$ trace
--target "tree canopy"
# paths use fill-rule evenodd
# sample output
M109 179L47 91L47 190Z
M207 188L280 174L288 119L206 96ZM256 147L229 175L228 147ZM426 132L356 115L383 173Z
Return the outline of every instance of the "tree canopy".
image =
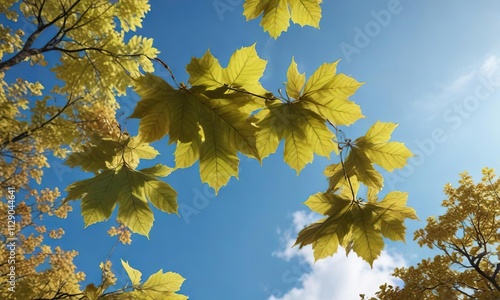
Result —
M460 174L459 186L455 188L451 184L447 184L444 189L447 198L441 204L447 210L443 215L428 218L426 227L415 232L414 237L418 242L420 246L435 249L439 252L435 257L424 259L415 266L397 268L393 274L404 282L404 286L383 285L377 295L380 299L497 299L500 295L500 287L498 281L498 274L500 270L500 261L498 255L500 248L499 243L500 223L499 219L500 205L500 179L494 173L493 169L486 168L482 170L483 178L476 184L467 172Z
M5 21L0 27L0 113L0 179L3 198L1 216L13 220L12 227L2 229L1 274L14 274L0 280L2 297L20 299L96 299L103 298L174 299L187 299L178 293L184 280L180 274L161 270L142 281L140 272L122 259L121 263L131 283L117 288L111 260L100 262L102 282L79 286L86 276L72 263L77 251L50 246L46 238L59 239L64 233L63 227L47 231L43 216L56 216L64 219L76 203L80 206L85 226L109 220L115 210L118 224L108 232L128 244L132 233L148 236L155 218L152 207L170 214L178 214L177 192L168 183L168 175L178 169L191 167L198 161L200 178L217 192L238 174L240 155L262 162L277 151L279 144L284 140L283 160L299 174L317 155L328 157L333 153L338 162L326 167L325 174L329 183L327 191L313 195L305 202L308 208L326 217L306 227L299 233L296 244L302 247L311 243L317 260L333 255L339 246L354 252L372 266L384 247L384 238L403 242L405 238L404 220L417 218L415 211L406 205L407 193L392 190L381 199L377 196L384 186L381 170L389 172L405 166L412 153L403 143L390 140L397 123L376 121L362 137L348 137L342 128L354 124L363 117L360 106L349 99L362 84L352 77L337 71L338 61L320 65L308 78L300 72L294 58L282 78L286 81L284 91L269 92L260 82L268 63L258 55L254 44L235 50L224 68L209 50L201 57L194 57L185 67L190 76L186 83L179 82L167 63L161 60L151 38L134 35L150 7L148 1L110 0L11 0L0 5L0 13ZM318 27L321 16L321 0L291 1L246 0L243 6L247 21L262 16L261 26L275 39L287 29L290 22ZM53 159L64 159L67 166L87 172L89 178L77 181L66 187L40 189L32 184L43 182L45 170ZM134 136L117 120L118 98L130 92L130 87L140 98L129 118L139 118L138 134ZM23 64L37 66L55 78L45 87L43 78L33 82L11 75L13 70ZM149 144L167 137L170 144L175 144L175 166L169 167L157 158L159 152ZM166 78L153 74L155 65L167 71ZM153 167L140 167L141 160L159 161ZM26 199L16 199L15 191L25 191ZM18 22L29 22L28 31L21 30ZM368 193L358 195L361 185ZM47 63L56 59L56 63L49 69ZM15 266L7 259L14 256Z

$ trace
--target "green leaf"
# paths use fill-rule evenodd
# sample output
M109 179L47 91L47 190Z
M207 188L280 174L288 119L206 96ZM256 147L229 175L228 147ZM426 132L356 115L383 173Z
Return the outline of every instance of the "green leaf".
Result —
M88 284L82 293L84 296L90 300L97 300L102 293L101 292L99 288L98 288L93 284Z
M227 67L223 71L223 75L224 83L235 88L241 88L252 93L262 95L267 92L261 85L259 81L263 75L267 64L267 62L259 57L255 48L255 43L251 47L243 47L234 52L230 59Z
M364 152L355 147L351 147L351 150L346 160L345 164L346 170L352 170L348 172L348 176L351 177L356 176L359 181L363 183L369 187L375 188L379 190L383 187L383 178L381 174L373 168L372 162Z
M124 162L128 164L131 168L135 168L139 165L140 159L153 159L160 153L147 143L141 141L139 137L132 137L125 147L121 155L114 158L118 158L118 162L121 163L123 158Z
M135 269L129 266L128 262L121 260L122 265L127 273L130 279L133 286L137 286L140 284L142 273L138 270Z
M190 75L189 82L192 86L205 86L209 89L213 89L224 84L223 75L223 69L218 61L211 53L209 49L201 58L192 58L191 63L187 66L187 70Z
M117 172L114 170L106 170L99 174L93 178L73 183L67 187L68 195L65 200L82 199L81 208L84 221L86 227L92 224L103 221L109 218L118 200L121 188L121 185L117 179Z
M335 191L343 186L347 184L346 174L350 179L356 177L356 180L364 184L377 190L380 190L383 186L383 177L379 172L375 170L370 160L363 151L352 146L348 155L343 165L341 164L335 164L328 167L325 171L329 176L329 191Z
M314 194L304 203L312 210L328 217L309 225L299 232L296 242L301 247L312 243L314 254L316 260L332 255L336 252L339 245L345 248L347 254L352 250L371 265L380 254L384 246L383 236L394 240L404 240L405 231L404 222L406 218L417 219L414 209L406 206L407 194L397 191L387 194L382 201L376 203L375 195L371 192L372 202L362 202L353 199L349 192L341 190L339 194L331 192ZM354 176L352 185L358 185Z
M141 98L130 118L141 118L139 132L142 139L147 142L151 142L163 138L166 134L170 134L170 143L180 140L182 142L188 142L198 137L199 128L197 123L199 118L199 104L196 98L190 92L185 89L178 90L174 89L160 78L151 74L147 74L134 84L135 89ZM159 81L163 81L161 85L157 84Z
M315 212L325 215L330 215L332 208L338 209L345 206L350 205L348 199L344 198L337 194L329 193L317 193L309 197L304 203L310 209Z
M199 156L199 150L201 141L196 140L191 142L187 143L178 142L174 153L175 159L175 168L187 168L191 166L198 160Z
M83 147L82 151L78 152L72 153L65 162L68 166L73 167L80 166L84 171L97 173L99 170L108 169L113 169L124 163L135 169L139 164L141 159L153 159L160 153L138 137L129 138L128 134L124 134L120 140L113 140L106 138L98 139L94 139Z
M403 221L407 218L418 220L417 216L414 209L406 206L406 201L409 194L397 191L392 191L386 195L382 201L378 202L373 202L367 203L367 207L370 207L377 217L375 225L382 233L386 237L395 241L405 241L406 228Z
M315 28L319 28L319 23L321 19L321 8L319 4L321 4L322 0L288 0L291 12L291 17L293 22L303 26L309 25Z
M208 112L201 121L205 131L205 139L200 148L200 173L202 181L207 183L217 191L229 181L232 176L237 177L239 160L237 156L237 151L235 141L230 139L233 129L224 122L221 118L217 118L215 113Z
M322 199L323 203L319 206L316 200L306 203L319 210L325 210L327 201L331 203L331 206L327 209L328 217L306 227L300 231L295 244L299 244L301 248L306 245L310 244L324 236L329 234L336 233L339 241L343 239L349 232L349 227L351 223L350 219L351 201L343 199L339 197L334 197L328 193L324 193Z

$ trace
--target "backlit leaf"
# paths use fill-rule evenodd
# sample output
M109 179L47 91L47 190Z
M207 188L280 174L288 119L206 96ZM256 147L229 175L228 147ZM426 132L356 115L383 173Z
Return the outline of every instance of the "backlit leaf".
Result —
M176 90L166 83L158 83L161 79L148 73L143 79L136 81L136 90L142 98L131 117L141 118L139 132L146 142L160 139L168 134L170 143L177 142L177 147L174 154L177 168L189 167L200 159L200 174L202 181L206 182L217 191L229 181L232 176L237 177L239 160L237 154L240 152L250 157L260 159L255 139L257 129L252 120L251 114L264 105L263 99L251 95L251 93L266 94L259 81L265 70L266 62L257 56L255 45L238 50L232 55L226 68L222 68L217 60L209 51L201 58L193 58L187 68L190 75L189 83L193 86L189 87L182 85Z
M321 8L320 6L321 0L246 0L244 4L244 14L247 20L251 20L256 18L263 14L262 18L261 25L273 38L277 38L282 32L287 31L291 19L293 22L303 26L307 25L318 28L321 17Z
M136 286L140 284L142 274L140 271L133 268L128 264L128 262L121 260L122 265L127 273L130 279L133 286Z
M147 174L136 171L125 165L117 168L103 171L93 178L73 183L67 188L68 194L66 201L70 200L81 199L82 214L86 226L103 221L109 218L116 205L118 204L118 212L117 219L122 223L130 228L134 232L147 236L152 226L154 219L153 213L149 205L148 200L156 207L161 210L168 213L177 213L178 206L176 199L176 192L167 184Z
M330 153L337 148L333 140L335 136L327 127L324 119L315 113L300 105L300 101L292 103L275 103L268 105L267 109L263 110L256 115L258 121L257 126L261 128L257 133L257 143L262 158L275 152L280 140L285 139L284 157L285 161L294 169L299 173L307 164L312 162L315 153L322 156L329 157Z
M299 98L302 90L306 81L306 77L304 73L299 73L298 69L297 64L293 58L292 59L292 63L291 63L287 72L287 76L286 91L288 95L289 96L295 99Z
M363 150L370 159L370 160L379 165L391 173L396 168L401 168L406 165L407 159L414 155L411 152L403 143L397 142L389 142L392 132L397 126L397 124L391 123L384 123L378 121L370 128L365 136L357 139L354 143L358 148Z
M164 299L187 300L187 297L179 294L174 294L179 291L185 279L180 275L176 273L172 272L168 272L164 273L161 269L160 271L152 275L146 280L142 286L141 291L153 299Z
M413 219L417 218L413 209L406 206L406 193L398 192L390 192L381 202L364 202L346 192L342 192L345 187L341 187L340 194L331 192L314 194L304 203L312 210L328 217L311 224L299 232L296 243L302 247L312 243L314 254L316 260L332 255L336 252L339 245L345 248L347 255L351 250L371 265L380 254L384 246L383 237L395 240L404 240L405 231L404 220L408 218ZM352 186L358 185L354 176ZM370 198L374 199L373 193Z
M352 212L353 225L352 228L352 249L355 253L366 261L372 266L374 261L380 254L384 246L383 238L381 232L374 226L375 218L372 212L368 207L361 205L354 205Z

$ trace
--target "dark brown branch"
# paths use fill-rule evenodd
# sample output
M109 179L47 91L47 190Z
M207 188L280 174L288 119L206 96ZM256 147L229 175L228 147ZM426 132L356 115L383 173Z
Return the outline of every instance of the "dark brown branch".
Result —
M45 1L43 2L38 13L36 17L38 22L36 31L32 32L26 41L22 49L13 56L8 59L4 61L0 62L0 71L3 71L21 62L27 58L31 56L53 50L52 46L51 41L53 41L54 37L45 45L41 48L31 48L40 35L49 27L53 25L57 22L63 18L66 18L68 14L81 0L77 0L70 6L68 10L63 10L63 12L45 25L41 16ZM61 32L62 26L58 33Z
M67 102L60 110L47 120L41 124L31 129L25 131L10 140L4 142L0 145L0 149L4 149L5 147L11 143L19 142L20 141L30 136L35 132L43 128L49 124L58 117L69 107L82 98L78 98L74 100L73 101L69 100Z

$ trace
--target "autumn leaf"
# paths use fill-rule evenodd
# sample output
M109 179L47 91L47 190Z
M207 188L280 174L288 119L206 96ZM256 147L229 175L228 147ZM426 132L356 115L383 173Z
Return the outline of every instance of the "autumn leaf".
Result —
M498 243L500 200L499 194L500 188L500 181L491 168L485 168L482 173L483 177L479 182L474 182L471 176L466 172L460 174L459 186L455 187L448 183L444 188L445 198L442 202L443 212L438 216L428 218L425 227L417 230L414 234L414 238L421 247L426 246L432 249L432 257L424 258L413 266L396 268L393 275L405 284L397 287L386 284L380 287L377 296L381 299L461 299L465 298L476 299L497 299L500 295L497 282L498 264L498 254L500 247ZM400 192L391 192L379 203L379 207L374 208L379 221L377 222L385 236L391 237L396 240L404 240L401 231L401 225L393 215L417 218L414 211L404 207L408 195Z
M84 145L82 151L74 152L68 156L65 164L71 167L81 167L84 171L96 173L100 170L113 168L124 163L135 169L139 165L140 159L153 159L160 153L151 146L137 137L129 137L128 134L117 140L109 138L94 139Z
M256 138L260 157L264 158L275 152L281 140L285 140L284 159L298 174L307 164L312 162L315 154L329 158L331 151L338 153L338 146L334 141L336 137L326 124L343 125L348 125L363 117L358 106L348 99L357 89L361 85L355 80L342 74L336 74L336 63L321 65L306 82L305 74L300 74L296 63L293 59L287 73L288 81L286 85L287 96L293 97L285 102L275 101L266 103L266 107L255 115L259 129Z
M352 243L352 250L360 257L366 261L372 266L374 261L380 254L384 246L383 236L380 230L374 226L375 218L370 208L364 205L357 204L352 206L352 210L351 212L353 223L351 229L350 243Z
M255 19L261 15L262 16L261 26L275 39L283 32L288 30L290 19L295 23L304 26L308 25L319 29L319 24L321 17L321 8L320 6L321 0L246 0L244 4L244 14L247 20Z
M127 262L122 259L121 262L122 265L130 279L133 286L136 286L140 284L142 274L140 271L133 268Z
M297 102L293 103L273 103L268 105L267 108L259 112L255 117L259 120L257 124L260 129L257 133L257 146L260 151L260 156L265 157L275 152L281 139L285 139L284 159L289 165L299 173L307 164L312 162L315 153L322 156L329 157L330 153L336 149L336 145L333 141L335 136L327 127L324 119L315 113L303 107Z
M119 152L119 150L124 146L119 142L112 139L107 139L105 138L91 143L86 144L82 146L82 151L72 153L66 160L65 164L73 168L79 166L83 171L90 172L96 172L102 169L107 169L106 163L111 163L113 159Z
M293 98L295 99L299 99L303 88L306 81L306 75L303 73L299 73L298 68L298 66L293 57L292 61L288 69L287 74L287 78L288 80L286 84L286 91L288 96Z
M309 79L303 88L303 91L299 98L303 104L313 111L317 113L335 125L349 125L364 117L359 106L348 99L353 95L362 84L358 82L353 78L340 73L340 74L335 73L338 61L333 63L325 63L318 68Z
M396 168L402 168L406 163L407 159L414 155L403 143L389 141L392 133L397 125L393 123L376 122L368 131L365 136L360 137L353 142L349 141L342 143L342 155L348 151L347 157L342 164L334 164L328 167L325 172L329 178L329 190L334 190L348 178L356 177L359 182L376 191L382 189L383 185L383 178L379 171L374 168L374 163L391 172Z
M200 160L200 174L202 181L206 182L217 191L229 181L232 176L237 177L239 161L238 152L254 158L261 159L255 141L256 127L251 119L251 114L265 104L263 100L250 94L262 94L266 92L259 82L265 70L266 62L258 57L254 45L238 50L232 55L226 68L222 68L217 59L208 51L200 58L193 58L187 67L190 87L182 85L177 90L160 78L148 73L135 82L136 91L142 97L130 118L141 118L139 128L140 136L148 142L160 139L168 134L170 143L177 142L177 148L175 152L176 167L188 167Z
M121 260L122 265L127 273L134 287L133 291L124 294L130 296L134 299L155 299L178 300L187 300L188 297L177 293L181 288L182 285L185 280L182 276L174 272L169 272L163 273L163 270L159 270L157 273L153 274L143 283L141 283L141 272L133 268L125 261Z
M343 246L348 254L351 250L371 265L380 254L384 246L383 237L395 240L404 240L405 230L404 222L406 218L417 219L414 209L407 207L406 202L407 194L395 191L390 193L381 201L373 201L365 202L357 198L352 199L351 193L356 193L358 184L354 177L351 183L353 190L348 189L345 184L338 193L329 192L325 193L318 193L310 197L305 203L310 209L327 217L308 226L299 232L295 245L302 247L311 243L316 261L336 253L338 246ZM372 200L374 195L370 193Z
M390 172L391 172L396 168L401 168L405 166L407 159L413 156L411 152L403 143L397 142L389 142L389 140L393 131L397 126L397 124L377 121L368 131L365 136L359 138L354 142L355 146L363 151L370 159L372 161Z
M118 205L118 212L117 219L122 223L130 228L134 232L147 236L153 224L154 218L149 202L162 211L169 213L177 213L178 206L176 198L176 192L166 183L157 179L150 175L132 169L126 165L114 169L106 170L100 173L93 178L75 182L67 187L68 195L65 201L81 199L81 209L85 224L87 226L106 220L109 218L116 205ZM151 169L145 171L149 173Z
M159 298L170 300L187 300L188 297L175 293L180 290L181 286L185 279L180 275L176 273L172 272L167 272L165 273L161 270L156 273L150 276L143 284L139 293L143 293L149 297L149 299L161 299Z

